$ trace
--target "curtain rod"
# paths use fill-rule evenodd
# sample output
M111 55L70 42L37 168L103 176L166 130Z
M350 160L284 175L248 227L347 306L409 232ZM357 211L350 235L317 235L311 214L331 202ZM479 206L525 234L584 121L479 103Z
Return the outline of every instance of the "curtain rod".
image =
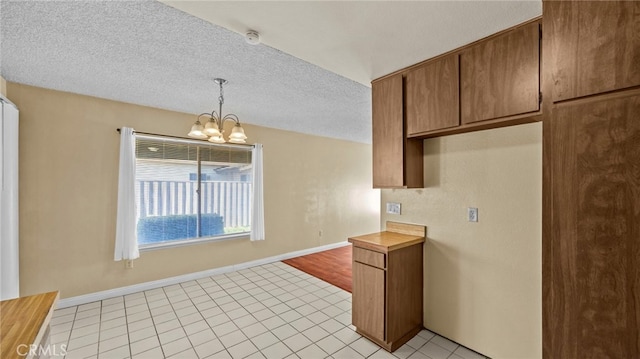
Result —
M255 147L255 145L249 144L245 144L215 143L210 142L206 140L200 140L187 137L183 137L168 135L152 133L137 131L134 130L133 132L138 134L152 136L164 137L177 139L185 141L189 141L195 143L200 143L210 145L225 146L229 146L233 147L236 146ZM119 127L115 130L120 134L121 130Z

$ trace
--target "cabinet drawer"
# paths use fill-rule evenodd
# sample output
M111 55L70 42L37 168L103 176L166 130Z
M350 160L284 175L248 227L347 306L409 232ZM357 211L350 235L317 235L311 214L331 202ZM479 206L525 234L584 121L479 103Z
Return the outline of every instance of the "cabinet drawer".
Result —
M383 253L373 251L357 247L353 247L353 260L361 263L370 265L382 269L386 268L385 254Z

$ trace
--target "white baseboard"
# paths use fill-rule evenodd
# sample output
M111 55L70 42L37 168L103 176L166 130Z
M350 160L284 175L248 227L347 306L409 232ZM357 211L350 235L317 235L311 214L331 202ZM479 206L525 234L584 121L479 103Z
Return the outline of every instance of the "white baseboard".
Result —
M351 244L348 242L340 242L321 246L292 252L242 263L207 270L153 281L136 284L78 296L66 298L59 300L57 304L58 309L89 303L114 297L126 295L138 292L162 287L179 283L235 271L266 264L280 261L295 257L301 256L331 249L342 247Z

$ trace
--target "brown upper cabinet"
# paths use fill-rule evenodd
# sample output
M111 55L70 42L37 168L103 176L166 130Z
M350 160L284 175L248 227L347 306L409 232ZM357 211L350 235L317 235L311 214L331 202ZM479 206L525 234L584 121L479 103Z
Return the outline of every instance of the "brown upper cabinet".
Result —
M553 101L560 101L623 89L640 85L640 1L625 1L615 2L613 7L609 1L581 1L578 6L572 2L556 1L544 2L545 12L551 18L544 22L550 26L550 38L552 53L552 72L554 87Z
M540 111L540 22L533 22L519 27L470 47L460 54L461 102L461 124L466 124L495 119L505 118Z
M460 126L459 99L459 65L458 54L453 54L424 64L410 70L406 75L406 108L407 132L409 136L424 132Z
M422 141L406 139L404 116L403 79L402 74L397 74L372 83L372 104L373 120L372 124L373 172L373 188L400 188L404 187L413 188L423 187L423 161L422 156L423 148Z
M383 77L372 82L373 137L373 188L423 188L423 139L433 137L527 123L541 120L540 101L540 20L536 19L466 46Z

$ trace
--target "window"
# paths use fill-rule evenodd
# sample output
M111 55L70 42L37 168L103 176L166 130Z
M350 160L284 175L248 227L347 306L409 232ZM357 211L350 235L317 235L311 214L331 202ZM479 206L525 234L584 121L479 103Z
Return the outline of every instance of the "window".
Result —
M141 248L169 244L175 244L181 241L195 241L238 234L250 233L251 197L252 178L251 147L235 145L221 145L143 135L137 135L136 140L136 183L137 229L138 244Z

